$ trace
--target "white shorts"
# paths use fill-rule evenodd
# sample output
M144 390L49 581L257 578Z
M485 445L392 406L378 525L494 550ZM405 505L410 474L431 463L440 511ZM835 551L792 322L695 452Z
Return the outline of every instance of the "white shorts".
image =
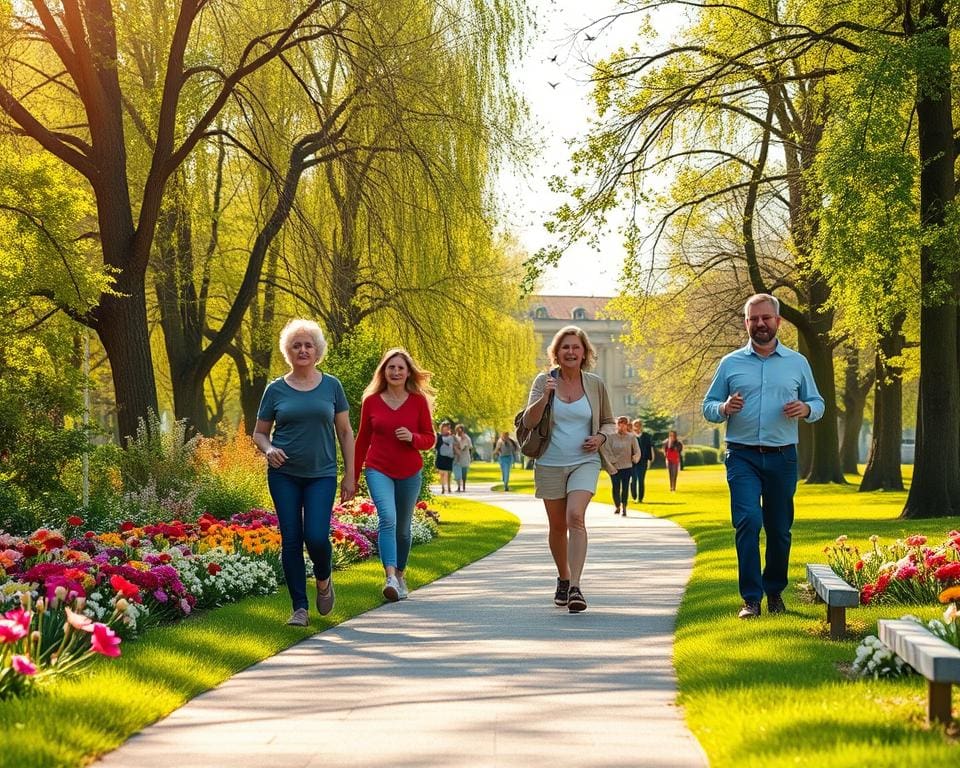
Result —
M571 491L586 491L593 495L596 491L600 469L600 462L588 462L570 466L543 466L536 462L534 470L535 497L541 499L552 500L565 498Z

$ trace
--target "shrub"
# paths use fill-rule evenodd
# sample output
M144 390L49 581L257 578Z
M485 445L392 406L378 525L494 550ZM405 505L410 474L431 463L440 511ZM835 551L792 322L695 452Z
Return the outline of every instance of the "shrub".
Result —
M703 465L703 454L699 448L685 448L683 452L683 461L685 466L698 466Z
M176 421L168 428L163 425L159 417L151 410L145 419L138 419L137 435L129 438L126 450L117 452L117 462L124 492L135 493L151 486L158 497L165 498L184 491L196 482L198 475L197 466L194 456L199 438L186 439L187 424L185 419Z
M217 475L210 475L201 481L194 503L194 508L197 513L202 514L206 513L218 519L223 520L257 507L263 506L260 495L251 487L253 483L231 484L224 477Z

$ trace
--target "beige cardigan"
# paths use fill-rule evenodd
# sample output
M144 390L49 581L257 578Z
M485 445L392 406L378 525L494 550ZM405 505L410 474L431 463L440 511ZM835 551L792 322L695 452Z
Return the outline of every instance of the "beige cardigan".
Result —
M581 377L584 390L591 408L592 416L592 434L603 434L608 437L616 432L616 424L613 416L608 393L604 383L600 377L590 372L581 371ZM544 392L548 374L540 372L533 382L528 399L527 409L541 398ZM610 473L616 473L616 468L611 465L609 460L601 449L599 454L603 468Z

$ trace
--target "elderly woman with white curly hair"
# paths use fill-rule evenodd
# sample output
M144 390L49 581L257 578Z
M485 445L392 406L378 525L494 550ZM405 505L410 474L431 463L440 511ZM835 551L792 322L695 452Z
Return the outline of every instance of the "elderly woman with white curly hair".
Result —
M281 561L294 612L286 623L295 626L308 626L309 620L305 565L303 550L305 544L313 564L317 589L316 608L321 615L327 615L333 608L335 596L332 578L332 546L330 540L330 524L337 483L336 445L338 441L345 469L339 498L344 501L354 497L356 487L354 468L354 437L349 418L349 406L340 381L317 368L326 351L327 345L320 327L311 320L295 319L287 323L280 335L280 349L291 370L268 384L262 398L253 439L268 461L268 484L279 521L282 542Z

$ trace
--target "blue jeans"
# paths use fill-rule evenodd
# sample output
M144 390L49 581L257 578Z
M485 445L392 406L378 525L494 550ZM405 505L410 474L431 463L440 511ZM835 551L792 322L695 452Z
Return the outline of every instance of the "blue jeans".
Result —
M314 566L314 577L320 580L329 579L332 569L332 546L330 540L330 525L332 509L337 483L336 477L306 478L297 477L270 469L268 473L268 485L278 518L281 537L281 562L294 610L309 607L306 589L306 573L303 551L305 544Z
M499 460L502 480L505 490L508 488L510 475L515 456L511 455L500 455Z
M791 528L794 517L793 499L797 481L797 455L795 446L787 446L780 452L766 453L740 448L728 448L725 454L727 480L731 496L731 508L739 570L739 591L745 601L759 602L764 594L780 594L788 585L788 567L791 542ZM759 541L761 528L765 531L766 541L765 565L761 573L760 548Z
M631 494L636 501L641 502L644 500L645 490L645 475L647 470L648 464L647 460L643 460L633 465L631 481Z
M621 469L611 476L613 491L613 501L616 506L626 510L629 497L629 486L633 473L633 467Z
M412 520L414 508L420 492L422 479L420 471L409 477L401 479L394 479L377 470L367 467L365 471L366 482L372 499L377 508L379 520L378 547L381 561L384 566L391 566L400 571L405 570L412 541Z

